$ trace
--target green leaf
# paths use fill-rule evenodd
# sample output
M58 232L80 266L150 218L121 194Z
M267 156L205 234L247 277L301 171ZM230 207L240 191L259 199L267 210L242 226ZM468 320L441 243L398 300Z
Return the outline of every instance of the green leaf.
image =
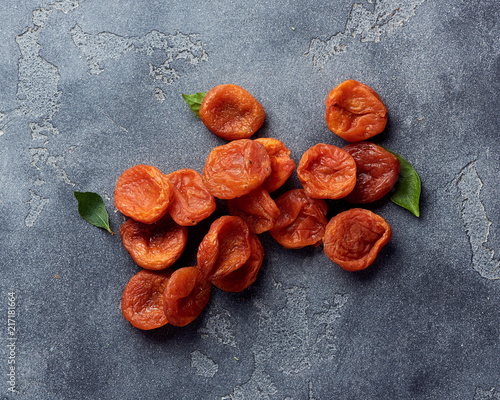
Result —
M204 97L205 97L206 93L202 92L196 92L198 93L192 95L182 94L183 99L184 99L189 106L190 108L197 117L200 118L199 114L199 110Z
M399 178L395 186L395 191L391 197L391 201L400 206L408 210L418 217L420 216L419 205L421 190L421 182L417 173L408 161L399 155L387 149L385 149L397 157L401 166Z
M110 233L114 235L109 226L109 218L103 199L97 193L89 192L81 192L75 191L74 195L78 202L78 212L84 219L94 226L105 229Z

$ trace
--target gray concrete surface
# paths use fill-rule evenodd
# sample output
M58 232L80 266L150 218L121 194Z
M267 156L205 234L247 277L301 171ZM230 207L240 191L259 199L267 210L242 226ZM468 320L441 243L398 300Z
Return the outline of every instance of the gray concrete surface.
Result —
M0 97L0 313L0 394L2 399L222 399L227 400L294 399L456 399L473 400L500 399L500 273L499 150L500 6L497 0L452 0L265 1L26 0L1 2L0 34L2 91ZM385 199L369 207L392 224L393 238L368 270L349 274L329 261L320 247L293 251L279 247L268 234L261 235L266 258L256 284L239 295L215 290L202 316L186 328L164 327L147 333L134 328L120 315L120 297L128 279L139 270L116 237L88 224L78 215L73 190L98 192L104 198L115 232L125 219L113 206L114 184L123 170L138 163L155 165L166 173L185 167L201 170L210 148L225 142L212 135L188 109L180 94L207 90L220 83L235 83L249 90L266 109L266 122L256 136L279 138L288 145L296 162L307 148L319 142L345 144L326 128L323 102L332 87L351 77L375 88L389 109L389 126L374 140L405 157L416 168L423 182L420 219ZM195 264L196 248L212 220L226 211L222 201L216 215L190 230L189 246L175 267ZM330 216L347 206L341 201L329 202ZM285 188L299 186L294 175Z

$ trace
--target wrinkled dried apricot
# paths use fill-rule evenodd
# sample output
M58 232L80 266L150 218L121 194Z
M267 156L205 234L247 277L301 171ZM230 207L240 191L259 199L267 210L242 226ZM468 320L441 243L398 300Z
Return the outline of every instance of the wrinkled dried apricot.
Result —
M387 120L387 110L384 104L376 92L368 86L355 80L348 80L341 83L330 92L325 102L326 106L326 122L329 129L337 135L350 142L365 140L382 132L386 126Z
M256 141L264 145L268 154L269 154L271 163L271 174L261 186L270 193L276 190L283 185L293 172L296 166L294 161L290 157L291 152L280 140L272 138L257 138Z
M264 107L247 91L239 86L232 84L223 84L215 87L208 91L203 100L200 107L199 112L200 119L209 130L216 135L224 139L229 140L245 139L251 137L263 124L265 117Z
M225 145L215 147L210 153L204 166L202 176L207 189L216 197L222 199L230 199L242 196L260 186L271 173L271 165L269 156L264 146L260 143L256 141L248 139L242 139L233 141Z
M379 252L384 245L388 243L392 235L392 230L388 223L380 216L368 210L358 208L354 208L340 213L332 218L327 225L324 240L324 251L329 258L344 269L350 271L356 271L364 269L371 265Z
M172 273L170 270L158 271L141 270L130 279L124 290L121 303L122 313L126 319L135 327L144 330L148 330L157 328L167 324L168 322L163 310L163 292Z
M263 261L264 251L262 244L255 234L251 234L250 237L251 253L249 259L240 267L234 271L223 277L211 280L213 284L220 289L229 292L241 292L255 282L259 271Z
M266 190L262 188L258 188L243 196L233 199L228 200L227 204L231 215L239 216L247 223L249 228L252 233L259 234L270 230L274 225L280 213L280 212L274 201Z
M327 206L324 200L310 198L305 191L301 189L294 189L283 194L276 199L276 204L280 210L280 214L273 229L269 232L275 240L285 248L298 249L310 245L316 246L320 244L322 240L327 222L326 216L327 210Z
M306 150L301 159L297 171L297 175L304 189L310 197L321 199L338 199L347 196L354 188L356 181L356 165L355 161L351 155L345 151L335 146L321 143L319 143Z
M132 167L124 171L119 178L117 182L114 194L115 205L118 210L125 215L132 218L137 221L147 224L153 223L159 221L168 211L173 190L171 182L156 167L140 164Z
M225 277L245 264L250 257L251 253L250 232L248 226L242 218L235 216L222 216L213 222L210 227L209 231L205 236L199 246L197 254L197 266L200 270L205 278L211 282L215 279Z
M400 170L400 164L398 158L378 145L368 142L358 142L342 147L354 158L357 167L356 180L356 184L352 192L346 198L349 202L356 203L367 203L375 201L383 197L389 192L396 182L398 178Z
M181 226L190 226L195 225L212 214L216 207L215 200L204 184L201 176L196 170L190 169L181 169L166 175L173 185L173 194L170 207L169 212L173 219Z
M168 214L159 221L153 224L145 224L129 219L120 226L120 236L124 246L136 263L141 267L152 270L161 270L169 267L177 261L186 246L188 234L187 228L178 225Z
M163 311L169 323L175 326L184 326L196 319L208 303L211 291L212 284L204 279L200 271L195 267L184 267L175 271L170 278L165 288L163 295Z

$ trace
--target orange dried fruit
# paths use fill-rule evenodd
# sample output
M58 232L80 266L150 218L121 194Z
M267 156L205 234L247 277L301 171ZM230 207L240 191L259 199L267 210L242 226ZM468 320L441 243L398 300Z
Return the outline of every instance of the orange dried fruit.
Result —
M124 246L136 263L141 267L152 270L161 270L169 267L177 261L186 246L188 234L187 228L179 225L167 214L167 215L157 222L152 224L145 224L129 219L120 227L120 236Z
M352 192L345 199L352 203L367 203L375 201L383 197L389 192L396 182L398 178L400 170L400 162L396 156L374 143L362 142L353 143L343 147L354 159L357 167L356 180L356 184Z
M233 141L225 145L215 147L210 153L204 166L202 176L207 189L216 197L222 199L230 199L242 196L250 192L261 185L271 173L271 164L269 156L264 146L260 143L256 141L248 139L242 139Z
M296 166L294 161L290 157L291 152L284 144L282 141L272 138L257 138L256 141L264 145L268 154L269 154L271 163L271 174L261 186L270 193L276 190L283 185L293 172Z
M324 239L324 252L330 259L344 269L350 271L356 271L364 269L371 265L379 252L384 245L388 243L392 235L392 231L390 225L380 216L368 210L359 208L355 208L340 213L333 217L327 224Z
M126 319L135 327L144 330L148 330L157 328L166 325L168 322L163 310L163 292L172 273L170 270L158 271L141 270L130 279L124 290L121 303L122 313Z
M125 215L145 224L150 224L159 221L168 211L173 190L171 182L156 167L140 164L132 167L124 171L119 178L117 182L114 195L115 205L118 210Z
M204 237L198 248L197 257L197 266L200 270L205 278L211 282L215 279L225 277L245 264L250 257L251 251L250 232L248 226L242 218L235 216L222 216L213 222L210 227L209 231Z
M355 161L351 155L345 151L335 146L323 143L319 143L306 150L301 159L297 171L297 175L304 189L309 196L313 198L324 199L338 199L347 196L354 188L356 181L356 165Z
M387 110L384 104L376 92L368 86L355 80L348 80L341 83L330 92L325 102L326 108L326 122L329 129L342 138L350 142L365 140L382 132L386 126L387 120Z
M324 200L310 198L303 189L294 189L283 194L275 201L280 211L280 215L277 220L274 227L270 231L271 236L280 244L286 248L295 249L299 249L309 245L317 246L321 243L327 222L326 216L327 210L327 206Z
M241 217L247 224L252 233L259 234L270 230L274 225L280 213L279 209L274 201L266 190L262 188L258 188L245 195L237 198L228 200L227 204L230 214Z
M190 169L181 169L166 175L173 185L173 194L170 207L169 212L173 219L181 226L190 226L195 225L212 214L216 207L215 200L204 184L201 176L196 170Z
M264 252L263 246L258 238L255 234L250 234L251 254L247 261L240 267L234 271L222 277L218 278L212 279L213 284L220 289L229 292L241 292L255 282L256 279L261 266L263 262Z
M251 137L263 124L265 117L264 107L247 91L239 86L232 84L223 84L215 87L208 91L203 100L199 110L199 114L200 118L206 127L214 134L224 139L229 140L245 139Z
M195 267L184 267L175 271L170 278L165 288L163 295L163 311L169 323L175 326L184 326L188 324L198 317L207 304L210 296L212 284L204 279L200 271Z

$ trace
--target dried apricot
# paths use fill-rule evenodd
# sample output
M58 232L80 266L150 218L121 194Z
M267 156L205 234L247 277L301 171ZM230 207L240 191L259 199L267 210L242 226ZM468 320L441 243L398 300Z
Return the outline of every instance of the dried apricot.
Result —
M171 182L156 167L140 164L132 167L124 171L119 178L117 182L114 195L115 205L118 210L125 215L130 217L137 221L147 224L153 223L159 221L168 211L173 190Z
M213 222L210 227L209 231L205 236L199 246L197 254L197 266L207 280L212 281L219 278L225 277L245 264L250 257L251 251L250 232L248 226L242 218L235 216L222 216Z
M173 219L181 226L190 226L195 225L212 214L216 207L215 200L204 184L201 176L196 170L190 169L181 169L166 175L173 185L173 194L170 207L169 212Z
M129 219L120 227L120 235L124 246L136 263L141 267L152 270L161 270L169 267L177 261L186 246L188 234L187 228L178 225L168 214L159 221L153 224L145 224Z
M382 132L386 126L387 120L387 110L384 104L376 92L368 86L355 80L348 80L341 83L330 92L325 102L326 106L326 122L329 129L337 135L350 142L365 140Z
M233 141L225 145L215 147L210 153L204 166L202 176L207 189L216 197L222 199L230 199L242 196L250 192L261 185L271 173L271 164L269 156L264 145L256 141L248 139L242 139Z
M200 118L206 127L214 134L224 139L229 140L245 139L251 137L263 124L265 117L264 107L247 91L239 86L232 84L223 84L215 87L208 91L201 104L199 111Z
M234 271L223 277L211 280L213 284L220 289L229 292L241 292L255 282L259 271L263 261L264 251L262 244L255 234L250 234L251 253L250 258L240 267Z
M269 231L273 238L285 248L298 249L310 245L316 246L320 244L323 238L327 221L326 216L327 210L327 206L324 200L310 198L305 191L301 189L293 189L283 194L275 200L280 211L280 215L277 220L275 226Z
M130 279L124 290L121 303L122 313L126 319L135 327L144 330L148 330L160 327L169 323L163 311L163 294L168 281L172 274L171 270L157 271L141 270Z
M378 145L368 142L358 142L342 147L354 158L357 167L356 180L356 184L352 192L346 198L349 202L356 203L367 203L375 201L383 197L389 192L396 182L398 178L400 170L400 164L398 158Z
M388 223L380 216L368 210L359 208L355 208L340 213L333 217L329 222L326 228L324 239L324 251L330 259L344 269L350 271L356 271L364 269L371 265L382 247L390 241L392 234L392 230Z
M268 231L273 227L280 212L274 201L266 190L262 188L258 188L243 196L233 199L228 200L227 204L231 215L239 216L248 224L249 228L252 233L259 234Z
M264 145L270 157L271 165L271 174L261 186L270 193L276 190L283 185L293 172L296 166L294 161L290 157L291 152L280 140L272 138L257 138L256 141Z
M200 271L195 267L184 267L175 271L170 278L165 288L163 295L163 311L169 323L175 326L184 326L196 319L208 303L211 291L212 284L204 279Z
M335 146L321 143L319 143L306 150L301 159L297 171L297 175L304 189L310 197L321 199L338 199L347 196L354 188L356 181L356 165L355 161L351 155L345 151Z

